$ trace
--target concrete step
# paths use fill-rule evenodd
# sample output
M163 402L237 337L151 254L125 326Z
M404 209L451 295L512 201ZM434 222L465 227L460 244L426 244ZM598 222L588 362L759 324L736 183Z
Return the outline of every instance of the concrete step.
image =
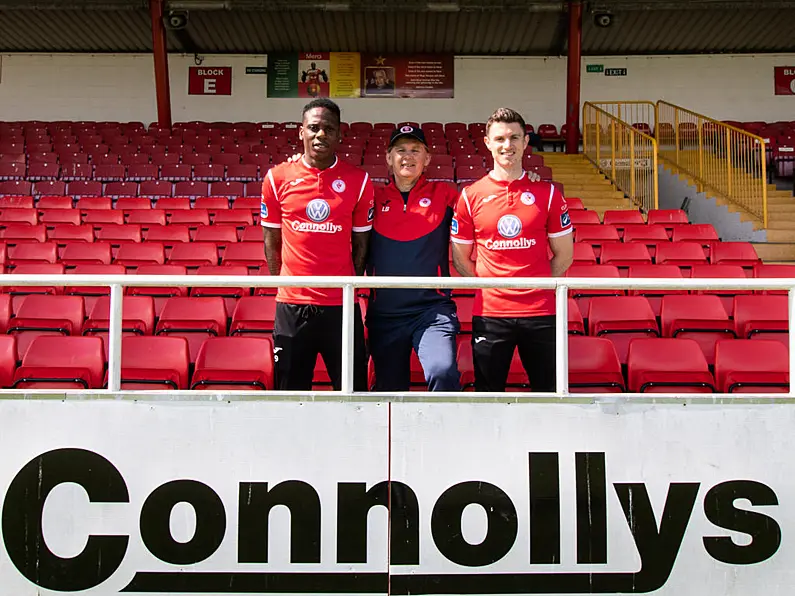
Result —
M768 243L795 243L795 227L788 229L767 229L766 234Z
M773 261L795 261L795 242L769 242L765 243L754 243L754 248L761 259L766 262Z

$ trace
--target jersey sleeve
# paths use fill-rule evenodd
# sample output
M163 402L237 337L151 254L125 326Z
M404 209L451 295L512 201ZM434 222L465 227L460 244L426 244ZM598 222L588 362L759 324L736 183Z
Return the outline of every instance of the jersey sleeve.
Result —
M359 195L353 214L353 223L352 232L366 232L371 230L373 225L374 211L374 188L368 174L365 174Z
M460 244L473 244L475 239L474 234L474 226L471 211L471 203L464 189L456 203L451 224L451 241Z
M278 198L277 187L274 178L273 169L270 169L263 180L260 219L260 225L264 227L281 228L281 207Z
M554 238L566 235L572 233L573 229L568 210L568 206L564 197L554 186L550 184L550 192L548 205L547 224L547 229L548 237Z

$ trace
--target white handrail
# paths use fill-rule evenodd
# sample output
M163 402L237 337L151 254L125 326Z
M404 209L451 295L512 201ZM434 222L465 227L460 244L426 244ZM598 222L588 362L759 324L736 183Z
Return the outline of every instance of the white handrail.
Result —
M123 287L304 287L343 288L342 376L340 393L347 395L353 393L354 300L356 288L430 288L434 289L523 288L551 289L556 291L556 397L568 397L568 293L570 289L667 290L787 290L789 303L789 328L795 318L795 278L722 278L718 279L700 278L506 278L368 277L346 276L292 277L288 276L122 275L22 275L0 274L0 286L110 286L108 389L103 392L120 392L121 373L122 293ZM789 371L795 370L795 333L789 333ZM795 383L791 383L788 398L795 398ZM1 394L11 390L0 390Z

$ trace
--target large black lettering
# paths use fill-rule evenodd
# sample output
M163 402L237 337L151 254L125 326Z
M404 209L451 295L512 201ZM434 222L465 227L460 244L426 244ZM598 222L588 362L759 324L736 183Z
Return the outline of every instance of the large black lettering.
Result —
M754 506L771 506L778 505L778 500L774 491L765 484L747 480L737 480L719 484L710 489L704 500L705 515L710 522L722 528L748 534L752 541L746 545L736 545L730 537L703 537L704 548L716 560L729 564L749 565L761 562L773 556L777 551L781 543L781 528L773 518L758 512L740 509L735 506L735 500L746 499Z
M505 492L496 486L485 482L471 481L454 485L445 491L439 498L434 506L431 518L431 529L434 542L439 551L448 559L458 564L470 567L478 567L491 564L503 558L511 549L515 542L518 530L517 512L513 503ZM485 539L478 545L469 544L462 535L461 520L464 509L471 504L481 505L487 516L487 531Z
M271 510L277 506L286 506L290 513L290 559L292 563L320 563L321 551L321 506L319 497L315 489L305 482L292 480L279 483L269 490L268 483L241 483L239 490L238 560L242 563L268 563L269 519Z
M91 503L129 503L129 495L125 481L115 466L105 458L91 451L79 449L57 449L40 455L25 465L11 482L4 501L2 515L2 530L7 551L11 560L21 574L37 586L53 591L64 592L87 590L103 583L119 568L126 553L129 537L112 535L104 536L89 535L85 548L74 558L61 558L50 551L44 539L42 525L42 511L49 494L57 486L64 483L74 483L84 488Z
M222 543L226 527L226 517L223 504L219 496L208 486L198 481L186 480L177 480L166 483L154 490L145 501L141 511L140 524L141 537L149 552L162 561L173 564L190 565L203 561L212 555ZM175 505L183 501L195 509L196 525L193 537L185 543L180 543L173 538L170 529L170 521L171 513Z
M658 530L655 516L645 484L641 483L613 484L618 497L641 559L641 568L637 575L637 584L635 592L645 592L657 590L667 581L679 551L695 502L699 488L699 483L671 483L664 507L660 525Z
M530 564L557 564L561 562L560 551L560 502L559 457L558 453L529 453L530 513Z
M337 535L337 563L367 563L367 523L369 510L378 505L390 508L390 561L396 565L408 565L419 564L419 504L415 493L407 484L393 481L377 483L368 491L365 483L338 483Z
M607 564L607 493L605 459L605 453L575 453L576 492L577 563L582 564Z

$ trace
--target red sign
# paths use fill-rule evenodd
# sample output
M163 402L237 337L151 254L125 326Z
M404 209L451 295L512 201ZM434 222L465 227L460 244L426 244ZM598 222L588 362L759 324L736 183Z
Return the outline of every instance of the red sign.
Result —
M786 66L784 67L774 67L775 95L795 95L795 66Z
M231 95L232 91L232 67L205 67L189 67L189 82L188 95Z

